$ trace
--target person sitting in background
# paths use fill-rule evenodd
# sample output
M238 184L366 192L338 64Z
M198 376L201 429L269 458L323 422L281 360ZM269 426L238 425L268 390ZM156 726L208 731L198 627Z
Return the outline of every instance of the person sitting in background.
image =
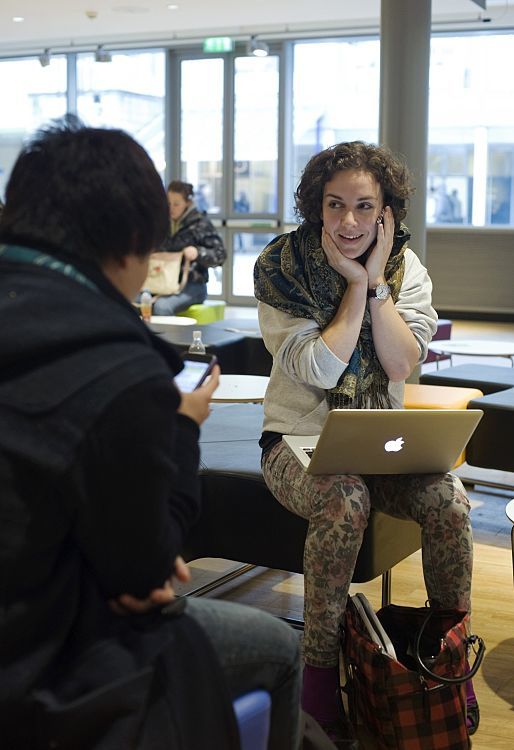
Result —
M208 417L210 400L220 377L216 367L209 382L191 393L180 393L172 379L182 366L176 350L148 329L131 304L146 277L151 251L161 243L169 226L166 193L149 155L132 137L121 131L85 127L70 115L37 133L21 151L10 176L0 228L0 347L2 362L0 393L0 745L8 750L31 750L54 747L63 750L165 750L238 749L240 741L231 703L235 697L259 687L271 693L270 749L297 750L299 741L299 668L297 635L285 623L256 609L222 601L175 598L173 585L190 577L180 554L184 538L200 512L198 427Z
M307 475L281 437L285 434L318 435L330 408L403 408L404 381L418 363L423 361L438 320L431 303L432 284L427 272L409 245L410 234L403 222L411 189L409 170L389 149L357 141L335 145L312 157L305 168L295 196L297 213L303 220L297 230L278 236L262 251L255 265L255 294L259 302L259 322L264 342L273 357L273 367L264 402L264 430L261 438L263 475L267 485L282 506L309 521L304 554L304 640L303 707L328 729L341 748L347 746L335 699L338 689L339 630L357 558L371 507L396 517L413 519L421 525L424 575L430 604L437 608L470 609L473 548L469 501L460 479L454 475L377 476ZM469 681L468 714L470 734L477 728L479 710Z
M193 304L199 304L205 301L207 294L208 268L222 266L226 258L226 251L221 238L204 212L198 210L194 202L193 185L175 179L168 184L167 191L170 217L171 221L167 237L160 247L160 252L176 253L182 251L184 260L190 261L190 268L186 284L178 294L156 296L153 305L153 315L173 315L186 309Z

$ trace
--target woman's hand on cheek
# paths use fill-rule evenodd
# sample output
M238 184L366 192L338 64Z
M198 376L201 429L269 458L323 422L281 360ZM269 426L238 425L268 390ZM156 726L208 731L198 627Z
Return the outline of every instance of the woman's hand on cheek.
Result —
M349 284L363 279L366 275L365 270L358 261L348 258L341 253L331 235L322 226L321 245L330 266L338 273L346 279Z
M375 285L384 279L385 267L392 250L394 235L394 216L390 207L386 206L383 213L383 219L381 223L377 225L377 236L376 243L366 262L366 269L371 285Z

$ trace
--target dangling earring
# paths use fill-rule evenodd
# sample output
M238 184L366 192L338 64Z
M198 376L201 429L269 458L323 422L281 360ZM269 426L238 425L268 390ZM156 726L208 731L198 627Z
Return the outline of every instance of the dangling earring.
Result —
M382 223L382 218L383 217L379 216L376 221L376 225L377 223L378 225Z

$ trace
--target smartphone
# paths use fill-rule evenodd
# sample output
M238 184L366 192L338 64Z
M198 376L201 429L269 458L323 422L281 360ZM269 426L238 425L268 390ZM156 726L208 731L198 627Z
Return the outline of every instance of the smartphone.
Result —
M201 385L209 375L217 361L216 356L211 354L197 354L186 352L183 356L183 362L184 366L183 370L174 377L174 381L180 391L184 393L193 391Z

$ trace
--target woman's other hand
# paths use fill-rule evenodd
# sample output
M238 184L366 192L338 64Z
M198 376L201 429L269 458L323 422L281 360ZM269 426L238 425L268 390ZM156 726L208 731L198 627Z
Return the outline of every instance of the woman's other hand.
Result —
M182 398L180 405L177 411L191 418L199 425L203 423L210 413L210 403L214 392L219 384L220 369L219 365L215 365L208 379L200 387L189 393L181 393Z
M378 225L376 243L366 262L366 268L370 288L375 287L380 283L384 283L385 268L392 250L394 235L394 217L391 207L387 206L384 209L382 222Z

